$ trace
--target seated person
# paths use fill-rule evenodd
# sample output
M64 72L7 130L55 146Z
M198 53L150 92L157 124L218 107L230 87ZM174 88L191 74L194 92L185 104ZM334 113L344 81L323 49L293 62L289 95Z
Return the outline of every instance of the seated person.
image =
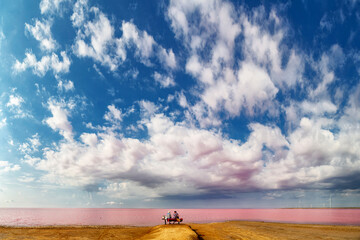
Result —
M174 218L177 220L179 220L179 215L176 210L175 212L174 210Z
M169 210L166 216L166 219L171 219L171 214Z

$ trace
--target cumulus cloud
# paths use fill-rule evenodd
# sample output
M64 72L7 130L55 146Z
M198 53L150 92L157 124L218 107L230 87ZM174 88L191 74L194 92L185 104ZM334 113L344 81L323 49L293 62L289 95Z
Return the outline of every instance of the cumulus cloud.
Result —
M46 172L41 180L71 186L80 186L87 190L118 199L149 198L168 198L179 195L213 194L265 190L271 192L264 197L270 199L279 198L278 190L305 188L325 189L354 187L359 174L360 116L360 85L351 90L342 103L345 107L340 111L340 104L330 96L329 86L336 81L336 68L344 63L346 57L343 50L336 44L316 59L304 55L287 41L287 27L274 9L267 15L262 7L249 11L235 8L229 1L171 1L166 13L174 34L184 44L185 71L196 80L196 86L189 92L180 91L168 96L168 101L176 101L183 109L185 121L176 120L175 114L147 100L137 101L141 118L123 129L142 130L148 134L138 139L120 134L120 125L126 125L129 112L134 113L134 106L128 112L110 103L104 111L104 126L93 127L89 122L89 132L80 132L77 137L70 121L72 105L51 99L46 103L51 115L43 122L62 136L62 140L42 150L41 158L29 156L39 150L41 144L37 134L18 148L25 156L23 160L37 169ZM78 33L72 49L78 57L88 57L114 72L133 51L137 60L148 66L160 63L164 69L155 71L152 77L163 89L175 86L173 72L179 64L172 49L165 49L147 32L140 29L132 22L121 21L121 37L117 36L111 20L98 8L89 8L87 0L79 0L75 3L71 20ZM31 68L36 75L43 76L51 69L55 74L69 71L70 61L65 52L61 53L63 61L55 54L37 60L34 54L28 51L23 62L16 61L14 69L17 73ZM247 125L250 134L240 140L231 138L219 130L225 119L236 119L244 113L252 122ZM303 80L305 61L309 61L315 73L315 78ZM298 100L286 99L280 104L277 99L279 92L284 99L292 95L298 86L302 92L302 98ZM270 124L265 119L279 116L281 111L286 119L285 127L277 127L278 122ZM71 91L75 88L72 81L58 80L59 91ZM14 94L9 97L8 108L20 106L23 101ZM16 165L0 161L0 168L16 169ZM138 77L138 70L130 69L126 74ZM59 6L62 1L51 1L42 1ZM45 30L38 26L37 33ZM92 66L102 75L97 66ZM116 204L111 200L108 205Z
M13 66L15 73L19 73L24 71L29 68L32 68L34 74L38 75L38 76L42 77L50 70L52 70L54 74L63 73L65 73L69 72L70 64L71 64L70 60L67 55L63 50L60 54L62 58L62 61L60 61L58 55L54 53L53 52L51 56L43 56L40 61L37 61L36 56L30 51L29 51L25 53L25 59L21 62L17 60Z
M83 134L81 138L83 142L63 142L54 150L45 150L44 157L35 167L48 171L50 176L70 184L91 184L103 178L108 179L124 179L139 184L144 187L159 187L164 180L169 181L175 177L187 187L191 186L193 190L199 188L225 188L229 189L238 188L245 189L255 187L252 178L262 169L262 152L263 144L275 152L282 151L282 147L288 145L279 130L266 127L259 124L251 126L254 131L247 143L241 145L237 142L225 139L219 134L205 130L193 129L174 123L162 114L156 114L145 123L150 135L149 141L141 142L135 139L120 138L112 133L100 134ZM52 109L53 119L48 119L47 123L54 129L59 129L65 132L69 130L67 119L54 121L57 116L65 114L56 113L60 109ZM194 178L200 173L205 177L200 179ZM83 180L71 182L76 178ZM161 172L167 172L165 177Z
M52 37L51 30L51 26L52 24L50 20L46 20L40 21L36 18L34 26L26 23L25 26L26 31L28 31L36 40L40 42L40 48L45 51L52 51L56 48L57 44L55 40Z
M342 117L338 120L329 118L327 114L336 112L336 106L326 101L312 104L305 101L294 110L286 110L289 112L293 111L296 118L301 117L296 126L285 135L278 126L255 123L248 124L250 135L243 141L228 138L220 131L198 128L185 122L176 122L161 112L161 107L149 101L139 101L142 119L137 123L144 126L149 136L141 140L125 137L115 132L115 128L100 128L94 133L82 133L78 141L73 139L72 126L68 119L69 114L62 105L56 102L49 102L49 109L54 116L45 120L52 129L61 133L67 141L60 141L55 147L43 149L43 157L31 159L28 155L28 160L36 168L47 172L43 180L67 185L86 186L106 182L105 186L98 189L99 194L119 199L129 199L147 196L151 198L164 198L182 194L190 195L201 194L231 193L244 191L277 190L304 188L313 188L318 189L339 187L339 181L349 187L354 183L346 177L350 174L358 174L360 152L356 147L360 142L358 109L360 105L359 100L359 86L350 95ZM267 97L268 90L255 94L255 89L272 88L275 95L276 89L265 71L248 71L252 73L257 72L258 76L246 75L246 69L255 66L242 66L245 70L238 72L238 76L233 76L237 84L242 81L252 81L248 85L254 84L254 97L247 96L247 99L253 99L255 105L258 97ZM121 110L110 104L104 117L110 125L117 126L126 117ZM177 97L185 108L187 104L185 96L179 93ZM267 198L277 197L270 194ZM306 113L311 118L302 116ZM252 105L251 100L245 104ZM250 87L247 94L252 92Z
M66 140L71 141L73 137L72 126L68 119L69 113L65 105L61 102L57 102L53 100L49 100L48 105L48 109L51 111L52 117L45 119L45 123L55 131L59 131L59 132Z

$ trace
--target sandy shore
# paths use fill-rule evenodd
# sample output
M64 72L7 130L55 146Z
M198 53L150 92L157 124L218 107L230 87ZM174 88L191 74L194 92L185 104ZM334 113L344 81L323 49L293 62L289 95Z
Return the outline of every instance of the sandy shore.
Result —
M259 239L263 240L268 239L360 239L360 226L339 226L321 225L299 224L274 223L258 222L233 221L227 222L202 224L160 225L153 227L104 226L106 227L97 226L79 227L75 226L63 227L38 227L32 228L14 227L0 227L0 239L4 239L8 240L13 239L69 239L73 240L98 239L138 239L143 240L147 239L162 240L169 240L173 239L190 240L241 239Z

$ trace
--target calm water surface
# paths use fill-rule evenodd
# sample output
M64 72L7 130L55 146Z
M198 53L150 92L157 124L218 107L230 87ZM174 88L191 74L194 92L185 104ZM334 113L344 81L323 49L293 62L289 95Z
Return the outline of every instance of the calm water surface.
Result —
M169 209L57 209L38 209L0 208L0 225L5 226L37 226L60 225L119 225L150 226L162 224L161 216L166 214ZM360 209L173 209L179 212L185 223L201 223L234 220L268 221L273 222L304 223L323 224L360 225Z

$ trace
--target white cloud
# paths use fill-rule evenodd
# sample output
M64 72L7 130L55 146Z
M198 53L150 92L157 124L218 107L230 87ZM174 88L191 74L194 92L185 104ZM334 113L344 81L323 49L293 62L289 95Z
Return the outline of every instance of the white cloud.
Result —
M6 39L6 38L3 32L1 30L0 33L0 45L1 47L1 42L2 40Z
M310 89L309 96L315 99L321 98L328 97L328 89L329 85L335 81L336 77L334 71L336 67L342 66L345 60L345 56L341 47L335 44L330 49L328 52L324 52L318 62L313 62L314 67L318 72L321 80L317 84L315 89Z
M202 65L200 63L197 55L193 55L187 60L186 67L185 67L187 72L191 74L195 77L200 74L202 69Z
M9 108L10 112L14 114L13 117L18 118L32 117L30 113L28 111L24 110L23 106L22 106L25 101L24 100L20 95L16 94L12 94L9 96L9 100L6 105ZM6 119L4 120L3 118L3 124L6 124Z
M172 76L169 76L163 75L157 72L156 71L153 75L154 80L158 83L159 83L162 88L166 88L175 86L175 82Z
M29 156L41 145L35 136L19 149L25 154L24 161L46 173L42 180L72 186L95 186L99 183L106 183L104 187L98 188L99 193L116 199L149 198L165 197L169 195L287 189L303 187L314 188L336 188L337 184L352 184L345 178L351 174L359 174L360 116L360 86L350 92L344 111L338 111L338 106L329 98L328 86L336 80L334 69L343 62L345 57L341 48L335 45L314 64L317 75L313 80L314 85L303 87L310 96L299 102L287 99L286 106L279 106L276 97L279 91L284 91L285 98L288 90L303 81L304 57L293 47L285 45L286 28L274 9L268 17L261 8L249 13L236 10L229 2L213 1L171 1L167 14L176 37L183 42L187 55L185 71L196 79L198 85L186 94L182 92L169 95L168 101L176 100L183 109L187 121L177 122L163 113L161 107L147 100L139 101L141 119L132 123L127 129L147 131L148 136L141 139L126 137L118 132L119 126L134 108L124 112L113 105L108 105L104 116L105 126L94 127L90 124L91 133L84 132L76 139L69 118L74 105L49 99L48 108L53 116L44 120L54 131L58 131L65 139L43 150L41 158ZM164 75L156 71L152 77L163 87L170 87L175 85L171 72L178 66L173 49L167 50L155 42L154 38L131 22L122 21L122 36L117 38L110 20L96 7L89 11L96 16L89 22L87 1L78 0L75 5L72 21L78 32L73 50L79 57L89 57L114 71L125 60L129 51L134 50L136 58L150 67L155 57L168 72ZM220 126L225 122L218 116L235 118L243 114L250 116L269 114L276 117L279 111L285 111L288 129L254 122L248 124L249 136L241 141L229 138L219 130L209 129L208 126ZM17 61L13 68L19 72L31 67L37 75L44 75L47 71L66 72L66 64L59 62L58 57L46 56L38 62L33 54L28 51L22 64ZM60 80L58 87L67 91L74 89L73 83ZM13 98L8 107L21 105L21 100ZM279 197L278 192L268 193L266 199ZM13 168L17 166L3 161L2 166ZM131 69L125 74L137 76L138 72ZM238 62L236 56L240 51L242 56ZM274 27L271 32L268 28L269 24ZM117 202L111 201L106 204L112 205Z
M104 115L104 119L114 124L118 123L122 121L122 114L121 110L117 109L114 105L109 105L108 108L109 111Z
M322 30L326 29L327 31L331 31L331 30L333 26L333 24L329 18L330 17L326 14L324 15L323 16L320 21L320 25L321 29L324 29Z
M332 103L331 101L327 100L323 100L316 103L307 101L302 102L301 107L303 113L312 113L318 115L322 115L326 113L335 113L337 110L337 106Z
M79 28L75 42L73 46L73 50L76 55L80 57L88 57L92 58L96 61L101 63L101 65L109 67L111 71L115 71L121 63L125 61L129 50L133 49L138 60L148 66L153 65L152 58L156 56L165 69L175 69L177 64L175 55L172 49L167 50L155 42L154 38L145 31L140 30L131 22L123 21L120 29L122 30L122 36L117 38L114 33L114 28L105 14L95 7L89 8L86 1L78 0L74 7L74 12L71 18L75 27ZM94 20L85 22L89 13L94 14Z
M188 107L188 103L186 97L182 91L181 93L177 94L177 98L178 102L181 107L186 108Z
M35 25L30 25L26 23L25 24L25 28L36 40L40 42L40 48L44 51L51 51L55 50L57 45L56 41L52 38L51 29L52 22L49 20L39 21L37 18L35 21Z
M3 118L2 120L1 118L0 125L0 129L5 126L7 125L7 118Z
M19 165L11 163L7 161L0 161L0 173L4 173L9 172L17 171L21 169Z
M261 7L248 12L243 9L235 9L231 3L220 1L170 1L167 14L176 37L182 41L189 54L186 63L186 72L192 75L199 82L198 91L192 91L201 101L188 106L190 112L202 126L221 123L218 118L220 113L225 112L228 117L234 118L244 113L249 115L268 114L273 116L278 114L278 103L274 100L279 90L286 91L302 81L302 74L304 70L304 58L298 52L296 47L286 46L284 40L288 28L273 9L268 17ZM236 49L241 49L242 58L235 64L235 57ZM284 56L287 56L287 61L283 62ZM273 31L269 31L270 26L274 27Z
M1 47L2 49L2 41L7 38L5 36L1 29L0 28L0 55L2 50Z
M224 108L232 116L238 116L243 108L245 109L250 116L260 112L263 113L268 109L278 90L272 82L268 74L262 69L253 64L244 64L241 67L237 75L237 79L235 79L231 72L227 79L222 80L211 86L206 89L202 97L203 100L212 110L219 111Z
M253 132L247 143L241 144L236 141L223 138L221 134L206 130L196 129L173 123L170 119L159 113L145 122L151 138L144 142L134 139L118 137L111 132L95 134L82 134L81 139L84 144L77 142L61 142L54 150L46 149L42 160L37 163L36 167L49 173L48 178L60 183L74 185L83 185L92 184L101 179L125 179L126 184L111 183L107 188L101 191L114 197L123 194L123 198L136 195L136 191L129 193L128 185L140 190L144 193L153 192L147 197L155 197L169 193L170 186L177 186L170 193L183 192L192 193L201 188L247 189L253 187L252 176L261 170L262 166L261 160L263 144L276 153L283 151L281 146L286 146L287 142L282 136L279 129L266 127L259 124L251 126ZM200 175L205 176L201 179L193 177ZM151 188L156 188L155 193ZM160 174L166 171L166 175ZM176 178L177 183L172 181Z
M58 55L54 54L52 54L51 59L51 68L53 69L54 73L65 73L69 72L69 68L71 63L69 59L66 54L67 53L63 51L59 54L62 56L63 62L59 61L59 59Z
M18 181L23 183L27 183L34 182L35 180L35 178L34 177L26 176L22 176L18 178Z
M123 203L121 202L108 201L110 202L106 202L105 205L113 206L116 205L123 205Z
M70 0L41 0L40 4L39 5L41 13L42 14L52 14L60 11L62 3L69 1Z
M29 68L32 68L34 74L38 75L38 76L42 77L48 72L46 71L52 70L54 74L62 73L66 73L69 72L69 68L71 63L70 60L67 55L63 50L60 54L62 57L62 61L60 61L58 55L54 53L53 52L51 56L43 56L40 61L37 61L36 57L33 53L29 51L25 53L26 56L22 63L17 60L13 66L13 68L16 74L17 73L22 72Z
M113 53L115 41L114 36L114 29L109 20L99 9L92 7L91 11L95 16L94 21L90 21L85 24L82 31L79 31L73 49L75 54L80 57L90 57L101 63L102 65L107 66L113 71L119 66L120 60L125 61L125 56L118 55ZM88 44L84 41L88 41L91 43Z
M19 151L23 153L24 154L31 154L39 151L39 148L41 145L40 139L38 133L32 136L32 137L27 139L27 142L25 142L19 146Z
M46 124L47 124L55 131L59 131L59 132L66 140L71 141L73 137L72 126L68 119L69 113L67 109L66 111L64 104L60 102L57 102L53 100L49 100L48 103L48 108L53 116L45 120Z
M171 49L168 51L162 47L160 46L159 45L158 56L158 57L161 63L166 66L170 68L171 69L175 69L177 65L177 63L175 55L172 49Z
M74 83L70 80L66 81L68 80L59 80L58 83L58 90L63 91L64 89L67 93L69 91L73 91L75 90Z
M118 46L121 46L126 45L130 47L135 44L136 50L135 54L139 57L143 63L147 64L148 60L153 54L153 50L155 43L153 37L149 35L146 31L139 31L136 26L132 23L123 21L121 29L122 31L122 36L118 41Z
M171 1L168 10L168 15L171 20L171 25L173 29L173 30L178 38L182 35L186 35L185 36L188 34L189 28L187 18L185 13L181 8L180 10L178 5L182 4L181 3L180 1ZM183 3L185 2L183 1L182 1Z
M98 67L97 66L96 64L93 64L93 67L98 74L102 79L105 79L105 77Z
M98 138L96 134L92 133L91 134L89 133L83 133L80 138L81 138L81 141L86 144L92 147L95 147L96 146L98 142Z
M10 95L9 98L9 100L7 104L5 105L8 107L20 107L21 105L24 101L24 100L21 96L15 95Z
M159 195L150 189L133 182L129 181L124 181L120 183L116 182L110 183L104 188L100 188L100 194L103 195L107 196L111 198L120 199L124 200L137 198L150 199L156 197L160 196ZM110 205L115 205L119 203L113 202L107 203Z
M169 195L235 191L268 190L306 187L337 186L332 180L350 173L355 173L360 166L357 160L360 153L356 147L360 142L358 109L359 104L358 97L360 91L356 90L351 95L343 117L338 121L326 118L314 110L314 119L302 118L296 129L285 136L278 127L255 123L249 124L250 136L242 142L228 138L219 132L197 128L183 122L175 122L160 112L160 107L148 101L139 102L143 115L139 124L145 125L148 132L148 138L140 140L125 137L116 133L111 128L95 133L82 133L80 137L81 141L60 141L55 147L44 149L43 158L33 160L33 166L48 173L43 180L68 185L85 186L106 180L108 185L100 190L100 194L119 199L142 198L144 194L149 198L165 197ZM51 110L53 114L52 123L47 120L54 130L71 133L71 125L67 119L67 114L59 107ZM122 121L123 113L111 104L105 117L116 126L115 120ZM330 131L334 126L341 130L337 133Z
M154 103L149 101L142 100L139 103L140 108L141 106L141 110L145 116L150 116L154 114L155 114L155 113L158 109L158 108Z
M80 27L85 21L86 20L88 11L89 11L88 2L87 0L77 0L75 4L74 3L73 13L71 17L72 23L74 27Z

